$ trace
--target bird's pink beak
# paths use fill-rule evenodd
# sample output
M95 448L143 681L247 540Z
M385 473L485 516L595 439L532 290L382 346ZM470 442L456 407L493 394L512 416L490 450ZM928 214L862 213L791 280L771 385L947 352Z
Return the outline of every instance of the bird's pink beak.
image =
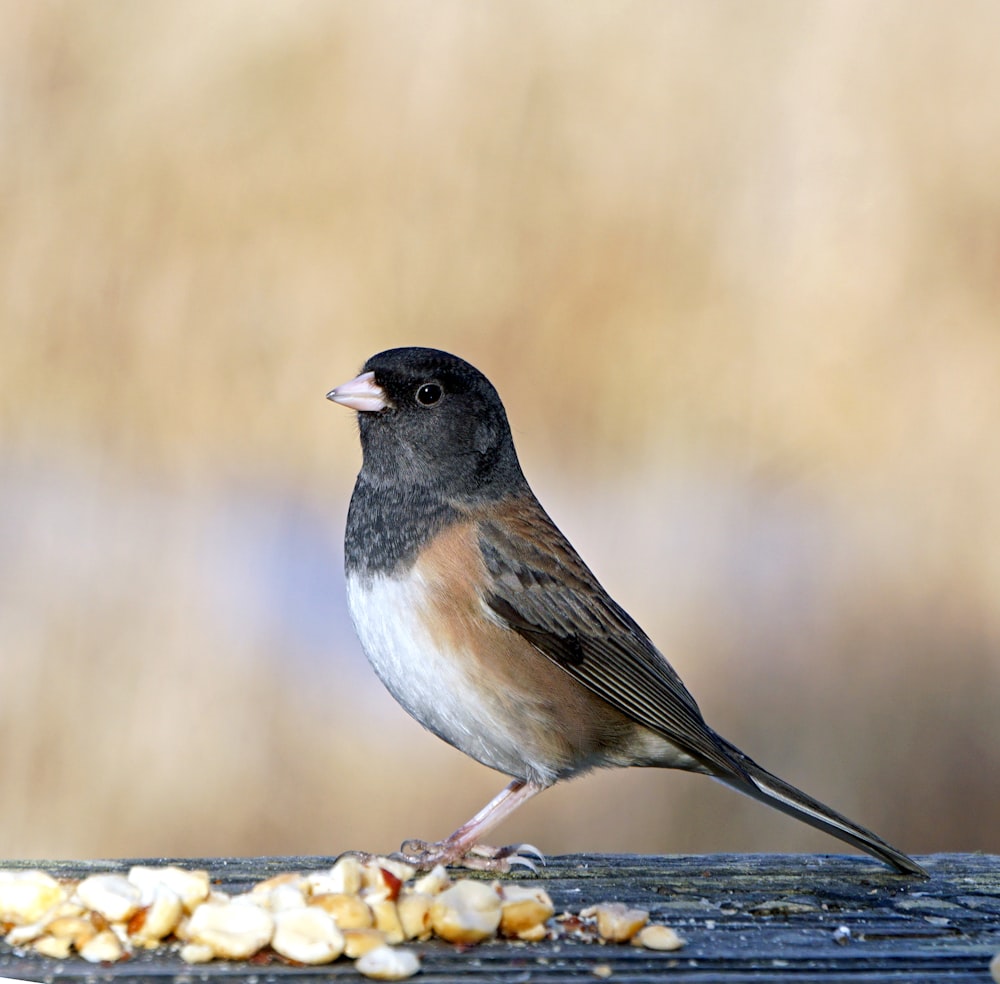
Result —
M331 390L327 395L328 399L339 404L361 412L376 412L386 409L391 405L388 400L385 391L374 382L374 372L365 372L354 379Z

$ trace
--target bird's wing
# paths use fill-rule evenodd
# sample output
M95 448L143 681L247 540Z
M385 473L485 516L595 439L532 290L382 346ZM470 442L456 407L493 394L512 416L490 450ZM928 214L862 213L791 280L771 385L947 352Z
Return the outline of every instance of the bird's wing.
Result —
M734 788L848 842L907 874L927 877L921 866L879 837L767 771L707 727L696 704L673 669L631 617L613 601L535 500L517 499L504 504L502 512L491 512L478 520L479 548L490 576L491 591L484 599L497 618L583 685L640 724L656 732L700 762L707 771Z
M705 722L697 705L674 670L635 621L607 593L535 499L516 498L478 518L478 543L491 583L484 600L495 616L584 686L640 724L657 733L704 764L710 773L727 775L743 772Z

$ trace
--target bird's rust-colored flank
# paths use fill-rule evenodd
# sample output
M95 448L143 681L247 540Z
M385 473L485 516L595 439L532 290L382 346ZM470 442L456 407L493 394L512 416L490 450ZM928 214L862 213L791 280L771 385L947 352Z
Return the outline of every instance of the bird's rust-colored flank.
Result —
M479 524L473 519L446 528L424 547L413 571L426 587L426 607L421 613L421 621L442 652L450 653L493 714L518 733L526 762L547 762L553 778L569 770L579 772L581 760L591 759L601 765L613 748L635 730L634 722L567 676L558 665L542 657L530 643L495 619L484 617L483 593L488 577L479 544ZM567 727L555 730L551 726L554 715L565 716Z

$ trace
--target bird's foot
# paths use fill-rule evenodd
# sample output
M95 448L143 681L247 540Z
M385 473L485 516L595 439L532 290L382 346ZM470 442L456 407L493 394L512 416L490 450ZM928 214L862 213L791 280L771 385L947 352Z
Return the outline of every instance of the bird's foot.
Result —
M432 843L419 840L408 840L402 844L399 852L393 856L422 870L428 870L440 864L450 866L499 873L509 872L513 866L522 866L534 872L538 871L537 864L544 864L544 855L534 846L527 844L508 845L503 847L493 847L479 844L469 845L460 841L448 840Z

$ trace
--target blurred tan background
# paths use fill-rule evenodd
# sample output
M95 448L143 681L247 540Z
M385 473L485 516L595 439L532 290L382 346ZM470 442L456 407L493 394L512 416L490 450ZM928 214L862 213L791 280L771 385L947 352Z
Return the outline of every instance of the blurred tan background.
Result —
M483 368L504 395L525 468L543 502L606 584L665 649L715 727L766 765L911 851L1000 850L1000 101L1000 8L993 2L524 3L0 2L0 858L388 851L406 837L443 837L505 782L418 729L374 681L352 633L343 599L341 535L359 455L352 417L323 398L375 351L402 343L447 347ZM528 840L546 851L843 850L832 840L696 776L635 770L591 776L546 793L498 830L497 841Z

